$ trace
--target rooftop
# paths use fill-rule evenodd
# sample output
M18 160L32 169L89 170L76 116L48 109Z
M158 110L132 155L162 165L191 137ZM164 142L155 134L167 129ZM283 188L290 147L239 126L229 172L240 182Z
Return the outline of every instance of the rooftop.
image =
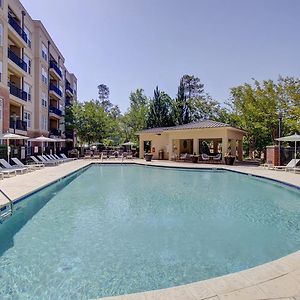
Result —
M224 127L233 128L238 130L245 131L244 130L237 128L229 124L224 123L211 120L201 120L203 121L194 122L186 124L174 126L166 127L161 127L146 129L139 132L140 133L160 133L164 131L177 130L197 129L212 128L220 128Z

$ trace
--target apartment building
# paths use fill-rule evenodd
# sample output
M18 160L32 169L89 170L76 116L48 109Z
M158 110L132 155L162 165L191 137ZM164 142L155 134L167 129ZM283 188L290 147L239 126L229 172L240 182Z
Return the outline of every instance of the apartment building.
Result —
M0 0L0 133L13 132L31 137L36 137L41 135L53 137L66 138L70 141L74 139L74 134L69 132L66 137L64 114L66 105L70 105L76 101L77 93L77 80L74 74L68 72L65 66L65 59L57 47L41 21L32 19L26 10L18 0Z

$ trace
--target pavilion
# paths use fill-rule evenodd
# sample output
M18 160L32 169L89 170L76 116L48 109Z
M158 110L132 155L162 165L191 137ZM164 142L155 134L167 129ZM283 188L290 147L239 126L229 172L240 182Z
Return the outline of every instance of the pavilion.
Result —
M147 129L139 132L140 159L144 157L144 153L149 152L153 153L153 159L159 159L159 152L163 151L164 155L164 159L171 159L184 153L200 155L202 152L204 141L207 148L209 146L211 153L222 153L222 157L229 154L237 157L240 162L243 158L243 138L247 132L243 130L224 123L208 120L204 120L187 124L169 127L164 127Z

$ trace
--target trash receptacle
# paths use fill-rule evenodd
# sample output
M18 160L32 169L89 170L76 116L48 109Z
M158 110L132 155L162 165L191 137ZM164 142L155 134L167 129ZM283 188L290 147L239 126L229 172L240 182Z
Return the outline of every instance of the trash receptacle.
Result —
M160 150L158 154L158 158L159 160L163 160L164 158L164 151L162 150Z

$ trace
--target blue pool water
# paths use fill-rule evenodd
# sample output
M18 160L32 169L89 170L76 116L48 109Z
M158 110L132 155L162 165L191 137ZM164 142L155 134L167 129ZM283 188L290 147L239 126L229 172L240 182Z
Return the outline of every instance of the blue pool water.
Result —
M286 255L300 248L300 191L265 180L226 171L200 171L134 166L98 165L67 178L31 196L19 203L15 215L0 227L0 299L85 299L164 288L192 282L242 270Z

